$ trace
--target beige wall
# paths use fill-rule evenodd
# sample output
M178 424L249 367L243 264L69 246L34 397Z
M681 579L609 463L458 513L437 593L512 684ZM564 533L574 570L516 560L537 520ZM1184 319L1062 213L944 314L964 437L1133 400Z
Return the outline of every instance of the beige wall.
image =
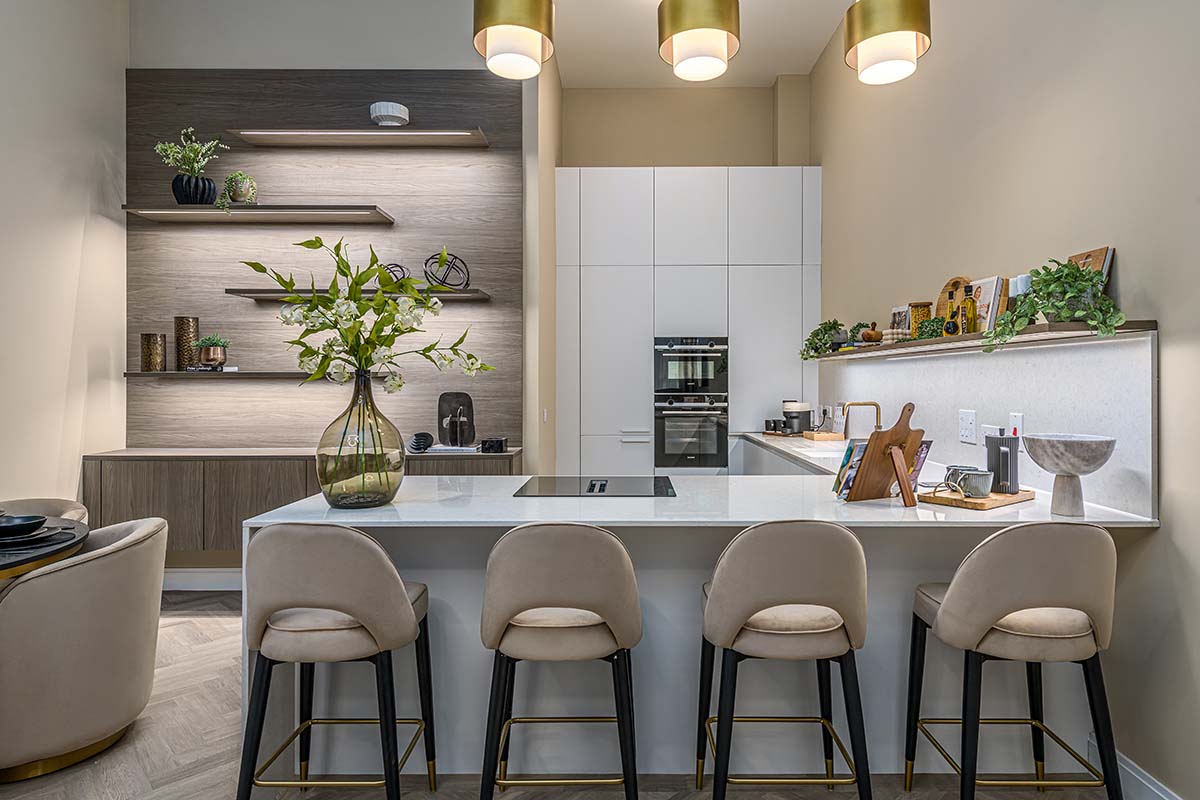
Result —
M0 42L0 106L4 109L0 135L0 169L5 188L0 194L0 239L6 249L0 265L5 310L0 316L0 446L0 498L44 495L77 496L81 454L124 445L125 223L121 207L124 191L124 71L128 62L128 12L126 0L6 0Z
M775 160L774 92L773 88L565 89L562 94L562 154L564 166L678 166L773 165Z
M524 431L524 472L531 474L553 474L555 470L555 344L556 248L555 230L556 168L561 162L562 118L562 88L556 59L550 59L538 79L525 85L525 236L524 327L525 338Z
M891 305L933 296L949 275L1013 274L1057 257L1108 243L1117 247L1118 300L1131 317L1158 319L1161 325L1161 530L1143 535L1122 534L1116 639L1105 663L1120 750L1185 797L1200 796L1194 746L1200 735L1200 539L1195 518L1196 447L1200 440L1197 406L1200 327L1197 323L1197 256L1200 250L1200 110L1196 88L1200 57L1193 35L1200 26L1200 7L1190 0L1164 0L1149 6L1124 0L1010 0L1004 3L936 3L933 46L913 78L891 87L863 87L842 63L841 32L837 31L812 74L812 151L824 170L823 315L845 319L884 319ZM1027 424L1038 428L1036 409L1027 409Z
M774 164L780 166L806 166L814 164L810 158L810 121L811 81L809 75L779 75L774 86L773 122L774 128Z

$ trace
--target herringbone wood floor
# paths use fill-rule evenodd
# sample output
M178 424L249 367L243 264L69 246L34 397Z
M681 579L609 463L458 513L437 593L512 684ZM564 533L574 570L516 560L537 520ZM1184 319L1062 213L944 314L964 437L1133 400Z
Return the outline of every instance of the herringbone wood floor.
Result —
M234 797L240 742L240 596L230 593L166 593L163 600L154 694L145 712L120 743L94 759L58 773L17 784L0 786L0 800L230 800ZM885 775L873 778L874 796L880 800L946 800L957 796L957 785L951 776L919 776L916 791L904 794L899 776ZM646 776L639 780L642 800L705 800L711 796L711 776L704 791L695 792L690 779L681 776ZM624 800L621 787L582 788L512 789L496 797L512 800ZM436 795L430 794L422 783L405 780L405 800L468 800L477 796L479 783L475 776L444 776ZM730 787L733 800L820 800L831 796L824 787L783 788ZM979 800L1104 800L1104 790L1056 790L1045 794L1012 790L979 791ZM302 794L295 790L280 792L279 800L377 800L384 796L382 790L313 790ZM846 800L856 797L853 787L838 787L834 796Z

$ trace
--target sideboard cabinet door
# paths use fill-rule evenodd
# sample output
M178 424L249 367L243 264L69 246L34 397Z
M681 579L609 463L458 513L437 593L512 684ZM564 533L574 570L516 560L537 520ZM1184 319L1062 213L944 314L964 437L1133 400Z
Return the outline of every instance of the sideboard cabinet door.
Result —
M204 526L203 549L207 551L232 551L241 549L243 520L305 498L308 494L308 474L316 471L311 461L299 459L245 459L241 460L208 460L204 462Z
M102 465L102 512L99 520L92 519L93 527L107 526L122 522L150 517L161 517L168 521L168 550L195 552L203 549L204 483L204 464L198 460L119 460L104 461Z

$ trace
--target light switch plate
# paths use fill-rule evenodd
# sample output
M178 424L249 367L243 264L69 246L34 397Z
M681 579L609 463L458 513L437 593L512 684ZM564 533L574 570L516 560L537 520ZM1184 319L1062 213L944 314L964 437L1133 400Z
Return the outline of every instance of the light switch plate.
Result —
M997 425L985 425L980 425L980 432L983 437L992 436L1001 436L1003 430L1001 426Z
M974 445L978 444L978 434L976 418L976 411L972 410L959 410L959 442Z
M1017 437L1023 437L1025 433L1024 414L1019 412L1013 412L1009 414L1008 427L1006 431L1007 434L1013 434L1014 430ZM1019 449L1024 453L1024 447L1022 442Z

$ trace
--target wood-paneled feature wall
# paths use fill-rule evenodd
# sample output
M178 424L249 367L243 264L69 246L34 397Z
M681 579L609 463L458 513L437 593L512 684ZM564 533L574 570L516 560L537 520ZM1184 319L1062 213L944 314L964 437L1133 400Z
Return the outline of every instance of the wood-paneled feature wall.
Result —
M498 370L470 379L457 370L441 374L420 358L409 362L406 389L394 397L376 392L381 409L407 434L436 430L436 400L441 391L468 391L474 398L479 435L506 436L515 447L522 441L522 232L521 86L483 71L295 70L129 70L127 74L127 203L132 206L171 206L171 171L152 152L156 141L177 139L180 129L193 125L199 138L221 136L231 148L205 170L219 185L228 173L241 168L257 178L260 204L377 204L397 219L395 226L158 224L131 216L128 222L128 298L127 365L132 372L139 368L138 336L145 331L172 334L174 315L199 316L202 334L219 333L231 340L229 363L254 372L296 370L295 353L282 343L296 332L277 321L280 306L226 295L224 289L274 285L239 263L250 259L327 285L333 273L329 257L290 246L316 234L330 242L344 236L364 261L370 243L385 261L400 261L419 275L425 258L445 245L470 265L472 285L491 294L491 303L448 303L440 317L426 320L427 337L454 337L470 326L469 348ZM233 447L314 446L325 426L346 406L351 390L324 382L303 386L289 380L128 380L127 445L133 447ZM354 129L371 127L368 106L376 100L394 100L409 105L413 128L482 128L491 144L487 149L433 148L301 148L253 147L223 133L232 128Z

